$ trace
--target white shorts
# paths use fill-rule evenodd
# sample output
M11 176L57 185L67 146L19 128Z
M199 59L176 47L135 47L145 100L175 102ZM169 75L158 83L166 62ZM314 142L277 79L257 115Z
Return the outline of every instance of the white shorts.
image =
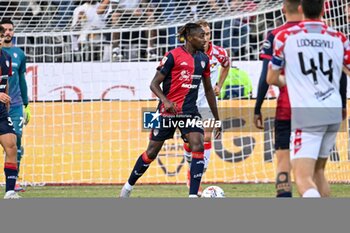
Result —
M197 100L197 104L198 110L202 118L202 120L205 120L214 118L214 117L211 111L208 103L205 96L199 96Z
M309 158L317 160L319 158L328 158L331 152L335 145L337 133L340 127L340 123L336 124L326 125L321 126L307 127L300 129L292 130L291 134L290 145L290 156L291 160L301 158Z

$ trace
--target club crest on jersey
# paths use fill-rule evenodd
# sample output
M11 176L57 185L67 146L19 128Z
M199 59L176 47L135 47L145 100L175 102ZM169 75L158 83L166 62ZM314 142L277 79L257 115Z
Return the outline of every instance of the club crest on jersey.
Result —
M153 129L153 135L156 136L158 135L159 131L158 129Z
M13 54L16 59L18 56L18 54L17 53L13 53Z
M205 67L205 61L201 61L201 65L204 70Z

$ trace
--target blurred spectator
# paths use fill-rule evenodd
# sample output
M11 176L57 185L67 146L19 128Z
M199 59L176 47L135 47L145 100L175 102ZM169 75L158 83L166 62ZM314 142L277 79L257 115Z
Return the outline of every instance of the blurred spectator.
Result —
M102 16L107 23L107 25L113 28L130 27L135 26L136 22L140 21L146 24L151 24L154 22L153 11L153 7L150 5L152 1L142 0L102 0L101 4L97 11L98 14ZM154 47L154 42L156 39L156 31L152 30L147 30L142 32L143 35L140 35L137 31L135 35L132 33L123 33L123 35L128 35L130 39L135 38L146 38L146 46L147 56L151 57L155 54ZM115 57L122 58L122 46L120 41L121 37L121 32L116 32L112 34L112 40L113 56Z
M96 29L102 29L104 26L104 24L100 17L97 14L97 10L99 3L95 0L87 0L82 2L83 4L79 6L74 10L73 15L72 26L71 26L73 30L80 31L79 35L72 35L73 51L79 51L82 44L86 43L89 40L94 40L96 35L92 34L88 35L85 31Z
M220 99L232 99L251 98L252 94L252 82L247 72L236 67L231 67L229 71L228 75L222 87L221 92L219 96Z

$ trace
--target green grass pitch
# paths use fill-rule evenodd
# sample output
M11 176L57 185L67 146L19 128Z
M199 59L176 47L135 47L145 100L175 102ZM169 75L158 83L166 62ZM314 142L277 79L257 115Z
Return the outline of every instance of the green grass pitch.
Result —
M60 186L26 187L26 192L21 192L20 195L24 198L114 198L118 196L121 188L122 187L117 185L113 186L107 186L100 185L96 186ZM274 184L218 184L225 192L225 196L229 198L273 198L275 194ZM186 185L136 185L132 193L132 197L139 198L186 198L188 195L188 190ZM332 197L350 197L350 184L331 184ZM293 192L294 197L298 197L295 186ZM202 186L205 187L210 186L207 184Z

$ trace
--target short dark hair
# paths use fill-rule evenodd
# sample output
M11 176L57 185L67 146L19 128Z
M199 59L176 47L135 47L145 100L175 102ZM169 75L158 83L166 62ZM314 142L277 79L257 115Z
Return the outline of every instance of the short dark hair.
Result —
M3 24L12 24L10 25L14 26L14 24L12 20L8 18L3 18L0 22L1 26Z
M4 27L0 25L0 33L4 33L5 31Z
M305 17L311 19L315 19L320 17L324 6L324 0L301 0L301 4Z
M180 41L184 40L185 38L187 41L188 36L192 34L195 31L202 28L201 27L199 24L195 23L188 23L185 25L179 30L179 34L178 34Z
M284 4L285 8L288 13L292 13L293 14L298 13L298 7L300 4L301 3L300 0L284 0Z

